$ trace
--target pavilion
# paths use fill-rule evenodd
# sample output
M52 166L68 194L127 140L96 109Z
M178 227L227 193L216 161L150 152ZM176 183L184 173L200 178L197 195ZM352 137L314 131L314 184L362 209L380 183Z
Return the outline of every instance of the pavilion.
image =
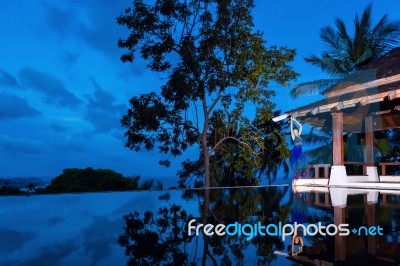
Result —
M294 117L299 121L318 127L329 127L332 131L333 147L332 162L333 166L358 165L364 167L363 175L366 175L366 167L378 165L374 155L375 144L381 132L389 129L400 128L400 47L397 47L381 58L372 60L366 63L358 70L323 92L324 99L286 112L285 115ZM388 163L381 163L381 177L386 175L386 165L400 165L397 161ZM400 177L389 176L385 181L400 182ZM350 148L352 143L362 147L361 151ZM362 158L356 161L351 158ZM345 149L345 143L347 143L347 149ZM324 164L325 169L328 165Z

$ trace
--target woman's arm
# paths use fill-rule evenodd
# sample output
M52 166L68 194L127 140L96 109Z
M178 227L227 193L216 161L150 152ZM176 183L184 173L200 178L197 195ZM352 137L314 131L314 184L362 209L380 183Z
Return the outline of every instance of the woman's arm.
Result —
M295 119L294 120L297 124L299 128L299 137L301 135L302 129L302 124Z
M294 237L292 237L291 250L291 254L289 255L293 255L294 253Z
M302 252L303 251L303 247L304 245L302 237L300 237L299 240L300 240L299 247L299 252L298 253Z
M294 141L295 137L293 130L293 118L291 115L290 120L290 129L292 141Z

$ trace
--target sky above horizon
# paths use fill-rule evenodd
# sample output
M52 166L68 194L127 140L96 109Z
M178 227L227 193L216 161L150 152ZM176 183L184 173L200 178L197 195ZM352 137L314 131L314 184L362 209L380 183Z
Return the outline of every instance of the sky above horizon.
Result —
M136 153L124 147L124 130L120 124L120 118L127 111L129 98L150 91L157 91L162 83L159 75L147 71L143 60L124 64L119 59L123 51L117 47L117 39L127 37L128 31L116 23L116 17L131 5L131 1L119 0L114 1L96 0L61 0L57 1L43 0L34 1L24 0L19 1L3 0L0 9L1 40L0 48L0 177L19 177L26 176L55 177L66 168L77 167L109 168L128 176L139 175L145 177L174 176L185 156L196 156L199 152L192 150L183 157L174 159L171 168L166 168L157 164L163 158L155 150ZM258 0L253 12L256 29L263 31L267 45L286 46L297 50L296 60L291 64L300 75L298 82L326 77L320 70L305 63L303 57L321 52L324 48L318 34L322 26L333 25L336 17L342 18L348 26L352 24L355 13L360 14L371 1L319 0L300 1L284 0L280 1ZM392 20L399 19L400 2L395 0L373 2L373 20L375 24L386 12ZM277 95L274 99L278 109L286 110L314 101L318 95L294 100L289 98L287 89L276 87Z

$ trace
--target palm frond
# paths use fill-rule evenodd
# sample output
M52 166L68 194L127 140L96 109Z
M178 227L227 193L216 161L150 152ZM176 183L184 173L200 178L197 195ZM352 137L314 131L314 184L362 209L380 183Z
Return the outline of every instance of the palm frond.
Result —
M317 148L306 151L304 153L308 160L309 164L326 163L332 163L332 144L328 143Z
M355 36L360 38L361 39L368 38L369 32L370 34L371 24L372 8L372 4L369 4L364 10L361 17L361 21L356 14L355 23L354 21L355 31Z
M338 17L335 21L336 28L328 26L322 28L320 34L321 39L328 49L319 55L313 55L305 59L305 61L319 67L324 71L334 77L344 77L358 69L362 63L371 58L377 58L383 55L400 43L400 21L389 21L388 16L384 15L375 26L372 25L372 4L368 4L359 18L356 14L354 21L354 33L351 37L343 20Z
M339 37L337 33L332 27L328 26L322 28L320 34L321 39L323 40L332 51L337 51L341 49Z
M296 98L300 96L309 95L314 95L319 94L323 91L329 88L338 82L341 79L320 79L313 81L309 82L305 82L298 84L294 87L290 89L290 95L294 98Z
M366 49L368 50L365 50L363 54L359 55L359 57L358 58L354 60L354 65L357 66L365 61L370 58L373 57L373 53L374 54L371 49Z
M333 79L322 79L308 82L300 83L290 90L291 96L295 98L300 96L316 94L332 86L343 78L360 69L360 67L371 59L379 58L400 44L400 20L390 21L387 15L382 16L375 25L373 24L372 17L372 4L368 4L360 16L356 15L353 24L352 35L349 34L348 28L342 19L338 18L335 21L335 27L326 26L321 29L320 36L326 48L321 54L304 58L306 62L316 66L331 76ZM306 152L306 155L315 163L332 161L332 144L329 130L324 129L316 133L313 129L308 136L302 138L307 143L322 144L320 147ZM383 141L374 145L384 154L389 153L388 144ZM398 157L391 154L390 157Z
M338 18L337 18L335 22L335 23L338 30L337 36L338 34L338 49L336 50L332 50L331 53L337 58L342 58L340 59L346 58L346 54L347 56L353 48L353 44L351 39L349 35L348 36L347 28L343 20Z
M372 42L371 46L375 54L380 56L386 53L392 49L398 44L400 36L400 20L390 22L387 15L384 15L379 21L372 29L370 33L372 37L371 38Z
M326 144L332 141L332 134L326 130L318 130L318 134L315 133L315 131L316 127L313 127L308 134L303 137L303 141L308 144L318 144L316 143L322 144Z

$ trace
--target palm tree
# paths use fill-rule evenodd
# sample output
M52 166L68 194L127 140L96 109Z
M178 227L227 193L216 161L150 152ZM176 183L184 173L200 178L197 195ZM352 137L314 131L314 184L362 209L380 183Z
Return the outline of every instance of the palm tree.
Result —
M30 191L31 193L35 191L36 189L34 184L32 183L28 183L26 186L26 187L29 193Z
M399 44L400 32L400 20L389 21L387 14L381 17L377 24L373 25L371 20L372 14L372 4L369 4L363 12L361 18L356 14L354 21L354 32L352 37L348 32L346 25L342 19L336 18L335 23L336 29L330 26L327 26L321 29L320 36L327 48L321 55L314 55L304 58L306 62L319 67L332 77L329 79L322 79L309 82L305 82L297 85L291 89L290 94L294 97L319 93L333 85L341 79L358 70L364 64L373 59L381 57Z
M386 13L374 26L372 22L372 4L369 4L362 13L361 18L356 14L354 21L354 29L352 37L348 32L348 29L342 19L336 18L335 23L336 29L330 26L323 27L320 32L320 36L327 48L319 55L314 55L304 58L306 62L319 67L325 72L332 78L311 81L298 84L290 90L291 96L295 98L302 96L320 93L334 85L342 79L360 69L360 67L374 59L381 57L399 44L400 40L400 20L390 21ZM325 125L319 132L311 131L309 135L304 138L306 143L318 143L322 144L320 147L304 152L311 162L327 161L332 160L331 151L332 147L331 130L330 125ZM380 150L387 150L385 145L378 145Z

